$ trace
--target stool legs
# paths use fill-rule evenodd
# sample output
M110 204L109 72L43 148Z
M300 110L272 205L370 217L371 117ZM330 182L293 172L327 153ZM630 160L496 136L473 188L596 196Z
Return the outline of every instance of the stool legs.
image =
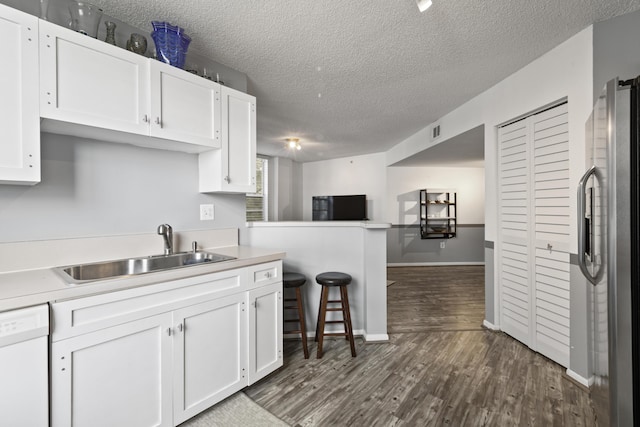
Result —
M299 321L302 341L304 354L304 358L307 359L309 358L309 353L307 343L307 337L305 321L305 317L302 299L302 296L300 287L295 288L298 309Z
M323 352L323 340L324 336L344 336L349 341L351 350L352 357L356 357L356 353L348 297L348 292L346 286L339 286L340 292L340 300L328 300L329 288L326 286L322 286L316 333L316 340L318 343L317 354L317 358L322 358ZM345 331L344 333L325 333L325 327L327 323L343 323ZM326 321L326 311L341 311L343 317L342 321ZM327 308L328 303L340 303L340 308Z
M340 288L342 300L343 315L346 337L349 341L351 350L352 357L356 357L356 353L353 333L352 324L350 313L350 309L347 290L346 286L341 286Z
M326 313L328 297L328 288L323 286L321 294L319 315L317 324L317 328L316 341L318 342L317 353L317 357L318 359L322 358L322 352L324 333Z
M323 299L324 287L322 287L319 301L318 316L318 320L316 324L316 328L315 341L318 342L319 340L321 328L320 330L320 314L323 312L322 307Z
M286 331L284 332L291 333L300 333L302 341L303 346L304 358L307 359L309 358L309 353L308 349L307 340L305 318L303 302L302 295L300 287L295 287L295 298L285 298L284 302L296 302L296 305L285 305L284 308L286 310L296 310L298 317L295 319L289 319L285 320L285 323L299 323L300 329Z

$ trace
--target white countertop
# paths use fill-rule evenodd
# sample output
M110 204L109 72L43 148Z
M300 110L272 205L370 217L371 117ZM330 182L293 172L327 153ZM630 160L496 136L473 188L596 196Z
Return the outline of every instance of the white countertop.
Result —
M365 221L272 221L270 222L253 222L247 223L247 227L251 228L252 227L256 228L261 227L356 227L368 229L386 229L391 227L391 223L380 223Z
M203 250L235 257L237 259L216 263L207 263L159 272L149 273L81 284L70 285L52 268L44 268L4 273L0 274L0 311L8 310L50 302L115 291L174 280L253 265L283 259L286 254L282 251L241 246L229 246Z

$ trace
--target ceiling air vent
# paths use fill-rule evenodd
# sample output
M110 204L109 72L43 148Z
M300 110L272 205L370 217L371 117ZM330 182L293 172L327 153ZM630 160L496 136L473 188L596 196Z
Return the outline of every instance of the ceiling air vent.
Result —
M438 124L436 125L434 125L432 129L432 140L434 140L440 137L440 125Z

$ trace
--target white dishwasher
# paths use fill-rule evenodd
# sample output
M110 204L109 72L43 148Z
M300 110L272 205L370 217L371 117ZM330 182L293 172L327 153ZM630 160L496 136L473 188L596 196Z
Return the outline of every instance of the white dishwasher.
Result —
M49 323L49 308L47 304L9 311L0 312L0 424L15 427L31 427L48 426L48 345Z

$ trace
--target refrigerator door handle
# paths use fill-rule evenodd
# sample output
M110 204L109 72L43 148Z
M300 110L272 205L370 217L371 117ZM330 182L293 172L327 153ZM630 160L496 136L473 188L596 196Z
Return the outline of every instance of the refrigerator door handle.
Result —
M577 198L578 204L578 249L579 265L580 269L586 278L594 285L598 283L600 279L602 268L598 268L598 271L593 275L586 266L587 241L585 233L586 221L585 222L586 212L586 189L589 178L593 175L599 182L600 174L595 165L592 165L585 173L579 181ZM592 235L590 239L591 245L593 245L594 240ZM588 230L589 234L592 230ZM593 198L590 202L593 203Z

